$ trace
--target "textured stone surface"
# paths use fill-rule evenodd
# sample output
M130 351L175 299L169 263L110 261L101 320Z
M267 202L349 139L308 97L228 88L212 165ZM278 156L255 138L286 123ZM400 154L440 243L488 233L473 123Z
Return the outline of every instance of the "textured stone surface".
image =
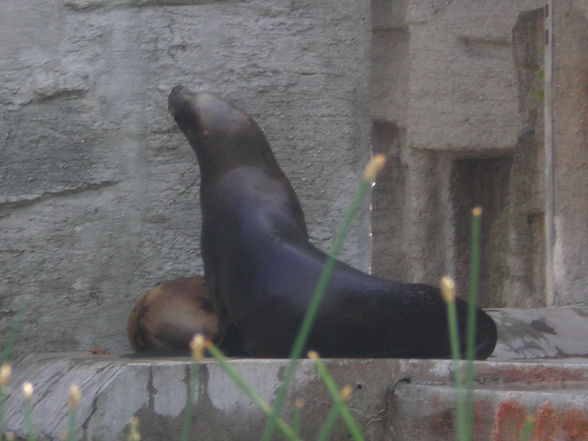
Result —
M552 189L554 200L554 231L553 256L554 300L556 305L580 303L586 303L588 288L588 205L585 190L588 186L588 89L586 85L588 81L588 4L581 0L567 0L554 7L554 22L553 111L554 115L553 150L554 180Z
M470 209L479 204L483 207L482 242L481 303L487 306L544 306L542 231L542 128L541 101L535 94L542 87L540 75L542 52L538 38L542 37L542 1L448 2L406 0L398 2L373 2L374 27L372 85L374 123L372 129L373 151L390 154L390 166L379 178L373 195L372 230L374 239L372 265L374 273L385 277L436 284L445 273L455 275L460 294L466 292L469 274L469 239ZM521 133L535 129L535 142L521 144Z
M545 37L543 2L407 2L389 8L382 2L374 2L379 10L374 53L383 54L388 48L395 57L406 57L408 66L375 57L373 70L374 114L378 120L374 127L374 150L392 152L394 168L381 178L374 197L373 230L375 240L373 262L374 272L384 276L436 283L444 273L455 274L460 293L467 290L469 263L469 209L478 204L483 207L481 301L485 306L533 307L587 304L588 285L587 200L579 190L587 187L588 156L585 148L588 124L586 96L586 3L571 1L554 7L554 61L553 101L544 104L554 112L553 182L545 179L544 126L543 114ZM554 234L547 247L554 250L552 263L546 257L546 228ZM546 271L553 280L554 295L546 291Z
M82 440L125 440L125 430L132 415L139 416L142 439L147 440L175 439L179 436L186 404L189 359L185 358L172 360L142 359L57 353L29 355L14 366L14 377L10 383L11 393L6 404L6 428L21 436L23 429L22 400L19 389L22 382L29 380L34 386L33 410L36 428L40 440L57 440L66 427L67 392L72 382L80 385L83 399L77 414L77 425ZM195 408L190 439L205 439L209 441L235 439L250 440L259 439L265 422L262 414L255 404L242 393L214 361L207 360L199 364L195 401ZM375 372L386 382L399 374L400 365L398 361L383 360L375 363L369 360L342 361L326 362L340 387L346 384L353 386L353 395L349 403L364 433L372 439L380 438L384 429L383 420L386 390L381 381L374 381ZM297 370L289 402L297 398L304 399L302 434L305 440L316 436L331 405L330 397L309 360L304 360ZM284 360L235 360L234 364L245 380L267 401L273 400L287 364ZM339 424L337 436L344 436L345 428ZM291 413L290 404L286 412Z
M517 12L537 7L539 2L532 0L518 1L500 0L491 2L473 1L461 2L411 1L407 9L406 20L410 30L410 68L408 118L408 134L412 148L443 150L492 150L509 149L514 146L520 127L518 111L516 75L512 60L511 33L517 17Z
M501 360L528 359L566 358L575 357L588 357L588 342L585 337L588 333L588 307L563 307L559 308L505 308L488 311L497 323L498 331L498 343L492 357Z
M543 103L544 9L540 9L522 12L513 30L514 60L518 79L520 114L524 125L513 154L508 185L508 201L502 212L498 214L489 234L491 246L489 264L489 293L492 306L529 307L539 307L546 304L545 283L545 243L544 174L545 164Z
M186 409L189 359L155 359L66 353L28 355L15 364L6 405L6 428L24 439L21 383L31 380L35 391L32 402L36 433L40 441L60 439L67 423L67 391L72 383L81 385L82 399L76 419L79 439L101 441L124 440L129 418L138 415L142 440L178 439ZM350 385L353 391L349 406L365 437L370 440L455 440L453 421L455 408L452 365L450 360L337 360L324 360L338 387ZM577 359L512 361L491 359L475 363L474 415L477 439L486 441L496 422L505 417L504 407L519 407L530 413L549 406L559 416L551 421L561 430L585 430L588 419L588 368L585 362ZM235 385L212 359L199 363L194 412L190 439L218 440L239 439L244 441L259 440L264 423L262 413ZM293 400L300 398L305 402L301 410L301 434L303 439L315 439L331 406L331 401L310 360L302 360L296 374L285 415L290 422ZM266 401L273 400L287 364L285 360L231 360L235 367ZM524 314L516 310L505 310L499 317L507 331L516 329L513 323L524 321ZM343 424L339 422L332 439L345 439L347 435ZM546 319L550 313L538 310L534 313L537 321ZM588 316L584 310L582 319L574 324L586 328ZM560 343L568 337L557 333ZM525 357L526 353L521 350L517 355ZM555 332L563 331L561 325Z
M146 289L161 281L202 272L199 251L198 171L194 154L167 112L167 93L176 84L216 92L237 104L258 120L303 203L313 242L328 250L369 152L369 124L367 83L371 21L368 2L196 1L17 0L3 5L0 17L0 81L0 128L2 147L0 154L0 333L5 333L21 304L27 304L18 350L127 349L123 325L133 300ZM358 267L366 269L370 252L366 210L347 244L343 259Z

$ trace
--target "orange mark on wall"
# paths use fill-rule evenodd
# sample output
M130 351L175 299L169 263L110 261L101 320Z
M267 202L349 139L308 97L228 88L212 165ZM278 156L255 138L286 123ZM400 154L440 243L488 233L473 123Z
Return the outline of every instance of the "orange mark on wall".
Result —
M494 427L491 436L491 441L519 441L521 432L526 416L526 411L519 403L513 400L506 400L501 403L497 411L494 423Z
M564 411L562 415L562 428L567 436L566 441L588 441L588 420L583 412L577 409L572 408Z
M559 419L556 410L552 407L550 403L544 403L537 412L533 432L533 441L554 441L556 436L559 423Z
M494 426L491 436L491 441L519 441L525 420L529 415L535 419L532 435L528 441L588 441L588 418L585 412L575 407L560 411L554 409L552 405L547 402L543 404L534 412L528 413L516 400L507 400L500 403L495 415Z

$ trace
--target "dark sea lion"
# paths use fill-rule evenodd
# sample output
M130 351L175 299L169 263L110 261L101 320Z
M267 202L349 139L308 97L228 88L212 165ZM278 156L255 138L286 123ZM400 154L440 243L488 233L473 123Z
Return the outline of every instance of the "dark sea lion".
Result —
M202 249L206 281L219 317L222 348L230 350L235 341L243 346L246 354L254 356L283 357L288 355L327 256L309 242L302 209L293 189L276 161L264 134L252 118L238 108L211 94L191 92L178 85L169 96L169 110L195 151L201 171ZM335 267L307 345L325 357L404 357L437 358L450 356L445 306L438 288L422 284L399 283L371 276L338 262ZM483 359L491 355L496 343L496 325L483 310L477 310L476 358ZM464 337L466 303L458 298L457 304L460 334Z
M202 276L192 276L165 282L149 290L135 303L127 322L127 335L134 352L177 353L189 353L189 344L194 335L200 333L210 340L216 340L218 336L218 329L217 318L215 313Z

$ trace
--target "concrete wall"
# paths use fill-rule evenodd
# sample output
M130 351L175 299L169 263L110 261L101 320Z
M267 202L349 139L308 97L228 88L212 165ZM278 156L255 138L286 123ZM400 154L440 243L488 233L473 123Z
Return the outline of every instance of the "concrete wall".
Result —
M467 290L469 266L469 210L476 205L483 206L481 300L485 306L535 307L586 304L588 300L588 200L584 189L588 187L588 152L586 148L588 124L586 87L588 26L585 1L554 2L552 20L553 47L546 45L544 1L444 2L394 1L374 1L374 33L372 62L373 150L390 154L391 164L378 182L373 199L372 228L374 235L373 272L396 279L436 283L444 273L455 274L461 294ZM544 57L552 59L552 72L544 72ZM551 150L543 149L547 135ZM549 110L549 121L544 120L544 108ZM547 122L549 133L543 131Z
M456 276L460 293L466 292L469 270L470 209L479 204L484 210L482 229L483 244L481 284L481 302L487 306L540 306L545 304L543 251L542 102L535 92L543 87L539 75L542 63L543 0L439 2L377 0L373 2L374 30L372 61L373 150L389 154L392 163L378 181L373 197L372 229L374 237L373 269L376 274L405 281L423 281L436 284L445 273Z
M584 1L573 1L569 0L553 4L553 87L552 91L553 105L553 149L551 155L553 166L553 181L549 183L548 191L552 191L553 201L553 300L556 305L588 302L588 132L588 4Z
M543 120L543 0L515 0L442 2L434 0L342 0L218 1L194 0L13 0L4 5L0 17L0 134L3 143L0 158L0 334L6 332L21 305L26 305L19 350L127 349L123 326L132 302L141 292L161 281L201 272L199 241L198 173L194 155L166 112L166 95L175 83L220 93L253 115L262 126L304 206L311 237L322 249L328 249L370 150L388 154L389 163L374 189L369 220L367 205L346 246L343 259L353 265L396 280L436 283L443 274L455 274L461 294L466 290L469 258L469 210L477 204L483 205L482 305L536 307L552 303L547 291L554 286L553 304L564 305L587 303L588 219L586 144L586 9L582 2L569 0L557 14L553 96L555 153L553 185L544 180ZM550 194L554 197L553 211L545 212ZM546 246L544 230L555 233Z
M221 94L253 115L265 130L277 156L303 202L312 239L323 248L328 249L369 154L368 78L371 25L369 4L364 1L190 1L16 0L3 3L0 19L0 133L2 145L0 163L0 335L5 335L20 305L27 304L18 347L23 350L66 350L100 348L117 351L127 350L125 321L133 301L146 289L163 280L202 272L199 245L198 171L195 156L167 112L167 94L176 83ZM367 211L356 225L345 251L345 260L367 270L369 257Z

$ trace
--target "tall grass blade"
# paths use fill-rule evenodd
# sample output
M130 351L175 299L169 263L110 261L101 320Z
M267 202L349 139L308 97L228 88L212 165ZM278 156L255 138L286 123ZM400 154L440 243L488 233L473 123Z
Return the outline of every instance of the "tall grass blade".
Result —
M298 363L307 342L312 326L325 293L337 258L341 251L345 238L349 232L352 222L360 207L362 202L377 174L384 167L385 159L384 155L375 155L368 164L349 207L341 227L335 238L332 250L322 270L317 284L299 330L289 357L290 361L283 380L279 388L273 409L276 415L280 415L283 409L288 389ZM272 420L268 420L262 437L262 441L270 441L274 427Z
M450 341L450 349L453 366L454 384L456 399L456 422L458 441L468 441L468 436L466 432L466 426L465 415L466 417L463 389L463 378L460 364L459 337L458 332L457 315L455 301L455 284L453 280L447 276L442 278L441 283L441 290L443 298L446 303Z
M292 421L292 426L295 433L299 436L300 436L301 421L301 412L302 408L304 405L304 401L301 399L296 399L294 403L294 409Z
M195 398L195 391L198 387L199 369L199 365L195 363L190 363L188 370L187 401L184 415L179 440L182 441L188 441L192 420L194 414Z
M29 382L25 382L22 387L22 391L24 400L24 424L26 436L26 441L34 441L35 439L32 411L32 405L33 385Z
M15 340L19 332L23 317L26 310L26 303L23 303L17 312L7 337L3 345L2 352L0 355L0 365L6 362L11 358Z
M313 360L314 360L317 371L330 394L336 408L340 414L346 426L351 437L355 441L365 441L357 424L343 400L340 393L326 367L316 352L311 351L308 356Z
M76 428L75 429L77 415L76 417L76 410L70 410L69 414L68 415L68 426L67 430L66 441L73 441L75 440L75 436Z
M4 416L5 412L4 408L7 397L6 387L10 378L11 374L11 367L9 363L4 363L0 365L0 441L4 439Z
M466 341L466 371L465 375L466 403L466 433L468 438L472 436L473 418L473 386L474 368L473 364L475 344L477 307L480 264L480 228L482 211L481 207L475 207L472 211L471 227L470 278L468 298Z
M277 416L268 403L259 396L253 387L252 387L247 383L219 349L210 342L206 342L206 348L219 364L225 372L233 381L266 415L281 432L291 441L301 441L301 440L297 433L287 424L283 420Z
M33 421L32 410L32 404L30 400L27 400L24 405L25 417L25 423L26 441L35 441L35 434Z
M73 384L69 390L68 409L69 407L68 418L68 424L66 436L66 441L74 441L75 437L76 427L77 409L81 400L81 393L80 389L77 385Z
M338 419L340 414L339 410L336 406L332 406L330 410L321 429L317 438L317 441L326 441L332 432L335 425Z
M6 398L6 397L5 393L1 390L0 391L0 441L4 441L4 405Z
M527 416L523 424L523 426L521 432L520 441L527 441L531 439L532 430L533 430L535 422L535 417L531 415L532 416Z
M129 427L127 435L127 441L140 441L141 437L139 429L139 420L137 416L132 416L129 422Z

